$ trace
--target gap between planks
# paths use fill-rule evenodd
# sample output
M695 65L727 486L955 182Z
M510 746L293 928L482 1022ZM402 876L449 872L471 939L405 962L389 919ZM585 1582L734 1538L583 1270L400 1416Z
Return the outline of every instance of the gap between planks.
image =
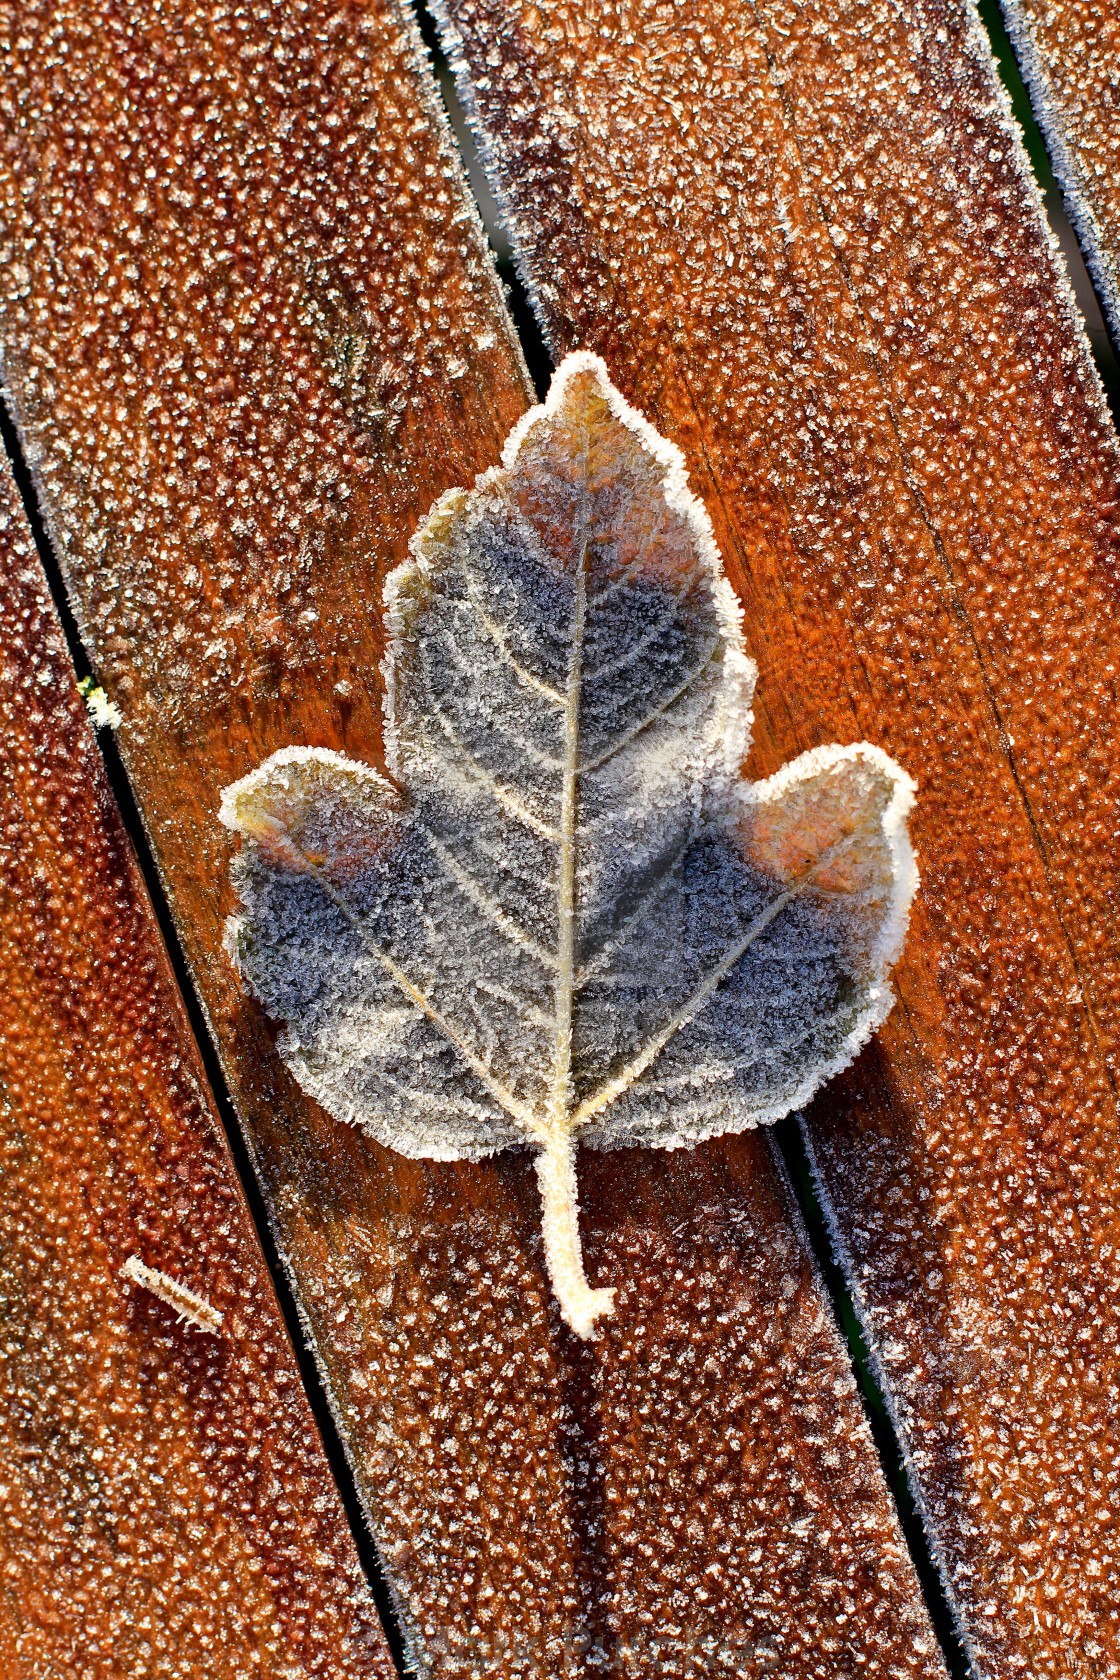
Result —
M401 1667L400 1644L375 1551L366 1532L352 1478L316 1367L307 1352L287 1278L280 1264L246 1144L235 1121L206 1026L173 929L157 871L114 744L97 733L112 787L138 856L210 1078L298 1356L302 1375L361 1552ZM900 1501L898 1486L899 1449L892 1428L880 1422L882 1399L861 1354L852 1323L850 1302L819 1226L819 1211L805 1177L792 1169L790 1140L779 1143L840 1331L849 1347L863 1402L906 1537L928 1601L935 1576L927 1555L917 1556L916 1543L925 1539ZM46 542L27 471L5 416L4 436L79 677L89 673L89 665L64 589L59 568ZM495 260L511 294L511 309L525 357L539 391L551 365L523 287L512 264L495 249ZM467 173L471 174L461 111L450 109L452 96L447 77L439 76L440 85ZM428 50L434 53L434 31L428 11L417 0L416 11ZM1115 396L1115 366L1105 368L1095 339L1089 335L1093 351L1111 396ZM935 1606L929 1606L943 1647L946 1643L944 1623ZM1001 71L1007 81L1004 59L996 48ZM1080 257L1066 252L1067 265ZM950 1661L951 1672L966 1672Z
M801 1217L805 1238L840 1336L849 1354L861 1402L938 1642L952 1680L967 1680L975 1673L963 1639L960 1620L933 1548L894 1413L876 1374L857 1308L848 1287L813 1180L805 1143L795 1114L771 1129L771 1145ZM1061 254L1085 339L1103 385L1114 424L1120 429L1120 365L1105 324L1104 309L1050 165L1047 144L1038 123L997 0L974 0L975 12L988 39L997 72L1011 102L1032 173L1044 202L1051 235ZM543 396L554 362L519 269L516 250L461 100L426 0L409 0L430 57L468 185L509 295L510 308L538 394Z
M1059 246L1092 356L1103 385L1114 422L1120 429L1120 364L1108 330L1105 301L1088 266L1077 232L1067 212L1065 197L1052 165L1049 145L1034 110L1034 102L1021 72L1018 51L1008 31L999 0L976 0L977 14L989 40L999 76L1011 102L1014 116L1020 127L1030 167L1044 201L1049 225Z
M771 1144L801 1218L803 1233L841 1340L847 1349L862 1406L895 1510L951 1680L969 1680L972 1670L959 1634L959 1624L932 1552L910 1478L903 1447L884 1394L873 1370L860 1322L833 1248L794 1115L771 1129ZM494 196L476 191L476 182L486 182L485 168L425 0L410 0L435 76L462 164L465 178L508 293L510 309L535 388L542 398L555 365L521 275ZM1098 345L1089 337L1096 357Z
M289 1273L263 1199L254 1160L236 1116L207 1021L181 947L140 813L110 727L92 729L116 807L131 844L200 1056L284 1320L304 1389L396 1669L404 1680L410 1675L397 1610L363 1511L352 1466L339 1431L329 1393L311 1351ZM0 434L78 682L95 675L68 595L63 570L46 533L34 481L6 402L0 399Z
M201 1006L179 943L145 830L110 730L97 730L97 739L114 797L135 850L258 1231L296 1355L304 1385L399 1672L408 1672L397 1615L373 1540L366 1525L354 1477L319 1369L308 1349L300 1314L263 1200L251 1154L236 1119ZM832 1250L808 1171L801 1170L803 1152L793 1119L774 1129L773 1143L801 1216L807 1242L840 1335L848 1350L863 1408L938 1640L954 1680L970 1672L909 1486L902 1449L880 1389L870 1367L851 1299ZM507 292L509 308L535 390L543 397L554 363L504 234L497 206L477 189L486 177L429 12L422 0L411 0L463 167L464 175ZM68 596L61 568L46 536L33 483L7 410L0 417L3 439L79 679L93 674ZM1115 362L1090 331L1079 286L1075 286L1091 347L1113 399L1117 388ZM1076 247L1065 251L1067 263L1079 265L1090 284ZM1006 57L992 41L1005 83L1009 80ZM987 7L983 21L993 33Z

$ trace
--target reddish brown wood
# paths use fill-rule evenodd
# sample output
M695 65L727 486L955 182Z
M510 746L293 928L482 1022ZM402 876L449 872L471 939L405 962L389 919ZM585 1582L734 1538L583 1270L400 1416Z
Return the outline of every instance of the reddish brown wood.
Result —
M0 966L0 1289L4 1303L0 1351L0 1669L8 1680L158 1676L238 1680L282 1673L322 1680L391 1675L394 1671L309 1408L275 1296L133 855L108 789L65 645L6 465L0 460L0 730ZM224 1315L216 1336L179 1325L170 1309L120 1276L131 1255L189 1284Z
M746 608L746 634L760 665L755 769L763 773L815 742L868 738L887 746L920 781L915 830L924 882L890 1022L852 1076L813 1108L808 1135L941 1559L982 1674L1120 1674L1117 1300L1120 1293L1120 1144L1116 1098L1120 995L1117 709L1117 448L985 43L969 11L948 0L697 2L681 12L646 0L448 0L449 34L554 345L600 350L626 391L678 440L692 464Z
M1120 17L1108 0L1003 0L1006 18L1041 128L1115 339L1120 343Z
M621 1308L604 1342L583 1350L558 1324L543 1275L535 1192L524 1156L475 1167L403 1162L325 1117L292 1086L221 948L229 853L216 813L220 788L276 747L302 741L376 759L380 749L380 581L437 493L492 463L528 396L524 374L410 27L386 4L164 5L26 0L5 12L16 48L5 63L0 213L8 240L0 340L23 435L100 677L126 717L118 739L137 792L419 1665L439 1675L598 1673L609 1660L640 1677L701 1671L933 1677L941 1668L836 1333L763 1138L665 1157L605 1156L584 1174L589 1259L622 1286Z

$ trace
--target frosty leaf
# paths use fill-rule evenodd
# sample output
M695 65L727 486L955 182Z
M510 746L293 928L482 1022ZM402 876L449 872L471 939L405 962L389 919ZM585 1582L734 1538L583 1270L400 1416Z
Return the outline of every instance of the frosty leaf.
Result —
M287 748L225 792L221 819L246 840L234 870L244 913L231 924L232 947L249 986L284 1027L279 1050L300 1083L330 1112L408 1156L475 1158L525 1142L536 1147L549 1273L566 1321L582 1336L611 1308L613 1291L588 1287L579 1246L574 1144L673 1146L779 1119L851 1059L891 1006L886 973L899 949L916 877L905 827L912 783L884 753L867 745L811 751L761 785L742 782L754 677L705 511L687 489L683 458L618 395L598 358L578 353L562 363L547 400L514 429L499 467L439 500L387 588L387 764L392 780L325 749Z

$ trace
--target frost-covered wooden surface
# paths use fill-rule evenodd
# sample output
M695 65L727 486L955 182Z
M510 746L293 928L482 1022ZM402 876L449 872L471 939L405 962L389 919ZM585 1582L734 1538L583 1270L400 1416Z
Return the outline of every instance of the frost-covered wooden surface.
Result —
M2 344L6 382L97 673L125 718L118 737L274 1217L416 1660L436 1675L592 1672L614 1650L636 1675L736 1662L747 1672L934 1676L942 1670L831 1318L764 1138L715 1143L674 1157L610 1156L586 1187L584 1226L590 1266L626 1280L610 1335L591 1349L574 1344L547 1300L529 1161L511 1154L487 1165L406 1163L329 1118L298 1092L221 946L230 844L217 819L220 789L277 749L300 741L379 761L380 582L438 493L492 464L530 393L414 38L391 6L107 6L22 1L6 8L0 215L4 228Z
M1116 342L1120 342L1120 15L1110 0L1001 0L1040 126Z
M0 721L4 743L0 788L0 1154L0 1573L0 1670L14 1680L114 1680L122 1675L241 1680L251 1674L339 1680L394 1672L305 1395L287 1335L134 858L110 794L70 659L5 462L0 464ZM120 1274L134 1257L189 1284L223 1315L217 1335L177 1324L175 1312Z
M448 0L447 23L528 277L558 352L578 345L603 354L628 395L685 449L746 612L747 645L759 664L755 767L764 772L819 740L868 738L885 746L919 781L913 830L924 882L897 981L902 1001L855 1072L813 1107L807 1133L946 1575L981 1674L1120 1674L1117 1558L1120 1247L1120 1151L1116 1099L1120 961L1115 914L1120 775L1117 753L1117 447L984 42L968 9L949 3L696 3L685 10L581 0Z

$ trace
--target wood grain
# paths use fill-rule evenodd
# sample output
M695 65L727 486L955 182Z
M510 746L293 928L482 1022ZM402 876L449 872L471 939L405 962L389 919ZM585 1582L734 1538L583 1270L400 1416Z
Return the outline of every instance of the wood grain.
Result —
M1057 177L1116 343L1120 343L1120 15L1104 0L1002 0L1005 17Z
M1117 446L986 45L971 12L951 2L700 0L682 14L642 0L447 0L447 35L552 344L600 351L626 392L684 447L744 603L747 640L760 665L754 774L822 741L869 739L888 748L919 780L915 833L923 880L891 1019L850 1077L815 1105L807 1125L826 1200L901 1431L931 1534L980 1674L1062 1676L1120 1674L1120 1585L1116 1570L1120 1419L1120 1143L1116 1100L1120 957L1117 923Z
M0 769L0 1285L3 1303L0 1349L0 1669L8 1680L161 1676L241 1680L252 1674L340 1680L395 1672L311 1415L268 1274L131 849L107 786L61 632L5 461L0 459L0 726L5 744ZM120 1275L131 1255L189 1284L224 1315L219 1334L201 1334Z
M222 948L230 851L216 816L220 788L278 746L303 742L379 759L380 581L437 494L491 464L530 393L412 30L389 5L150 6L110 0L94 21L78 3L24 1L5 15L16 47L5 62L0 211L8 243L0 341L20 428L98 674L126 719L118 736L349 1450L418 1667L445 1676L728 1673L934 1677L941 1666L835 1331L782 1182L761 1137L666 1157L617 1154L583 1172L589 1261L623 1287L609 1337L585 1350L559 1325L544 1278L531 1166L514 1154L483 1168L404 1162L324 1116L289 1081Z

